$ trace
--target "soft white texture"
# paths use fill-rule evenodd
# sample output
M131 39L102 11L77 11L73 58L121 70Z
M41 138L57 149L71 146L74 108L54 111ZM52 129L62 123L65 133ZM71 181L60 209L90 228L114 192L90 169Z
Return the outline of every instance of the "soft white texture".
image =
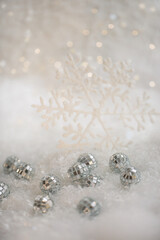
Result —
M133 165L141 171L142 177L141 182L127 190L121 186L119 176L110 172L108 165L110 156L115 150L101 150L94 148L84 148L78 151L73 149L69 152L62 149L58 151L56 147L57 141L61 131L58 127L47 131L41 128L41 118L30 105L35 103L40 95L46 96L49 90L58 86L59 82L53 79L53 64L49 61L63 61L67 53L79 53L83 60L90 58L95 64L97 56L110 57L115 60L121 60L131 59L140 79L137 83L135 90L141 94L145 89L151 97L150 104L159 111L159 82L160 70L159 65L160 57L159 52L160 26L159 21L160 5L158 1L144 1L145 9L139 7L140 1L130 1L118 0L114 1L98 0L69 0L65 1L35 0L28 1L22 0L10 0L1 2L1 49L0 106L1 110L0 125L0 162L1 166L7 155L17 154L22 160L33 164L36 169L36 174L32 182L16 180L12 175L6 176L0 166L0 181L6 182L11 188L11 195L0 204L0 240L83 240L133 240L160 240L160 149L159 118L155 119L154 125L146 122L144 131L140 133L134 132L131 136L133 143L125 152L129 157ZM92 152L97 158L99 166L95 171L105 178L98 188L82 188L71 185L66 174L67 170L82 152ZM40 193L39 184L41 177L53 171L62 180L63 186L60 192L54 196L55 205L53 210L44 216L35 216L32 209L35 196ZM92 221L83 218L76 212L76 205L83 196L89 196L95 198L102 206L102 213ZM31 65L27 73L23 72L22 65L18 59L24 55ZM105 37L101 35L101 30L106 29L110 21L115 25L115 29ZM73 41L74 48L70 49L66 47L66 41ZM85 37L81 32L86 28L90 30L89 36ZM100 49L96 47L96 41L102 41L104 46ZM149 88L149 81L155 81L157 87ZM140 34L134 38L131 33L135 28ZM38 56L33 53L36 48L40 48L41 52ZM149 43L155 44L155 50L149 50ZM117 19L111 21L110 14L116 14ZM90 12L93 8L99 9L96 15ZM12 76L11 71L16 67L17 73ZM121 136L120 128L116 135ZM119 149L120 153L125 149ZM156 12L150 11L155 8Z
M32 182L21 181L17 180L12 176L7 176L3 174L1 169L1 179L9 184L11 188L11 195L1 203L1 233L2 239L45 239L43 238L52 239L104 239L108 238L113 239L159 239L159 217L160 219L159 202L160 194L158 190L160 185L159 176L160 168L158 156L159 149L155 147L154 151L150 148L144 151L142 146L136 146L127 153L133 165L140 169L142 176L142 181L128 190L124 189L120 183L119 175L111 173L108 166L109 153L102 153L92 150L99 162L99 168L95 171L105 177L99 187L95 188L87 188L75 187L68 181L66 173L67 169L76 159L80 152L74 152L69 154L61 153L56 155L50 156L49 160L45 157L37 158L37 154L33 155L34 161L36 164L36 175ZM61 178L63 186L60 192L56 194L54 198L55 204L54 209L47 214L42 216L35 216L32 209L34 197L40 193L39 184L40 178L46 173L51 172L51 170ZM80 199L86 196L90 196L98 200L102 206L102 213L93 220L90 221L81 217L76 210L76 206Z

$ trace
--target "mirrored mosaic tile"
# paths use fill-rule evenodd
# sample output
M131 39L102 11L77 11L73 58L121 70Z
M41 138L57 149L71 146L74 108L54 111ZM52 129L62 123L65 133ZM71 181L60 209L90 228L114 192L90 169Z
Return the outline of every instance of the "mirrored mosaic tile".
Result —
M81 186L84 187L95 187L99 185L100 185L101 179L101 177L94 174L91 174L86 177L79 180Z
M130 167L128 168L127 168L121 173L120 178L122 185L127 186L132 185L130 184L135 184L139 183L141 179L141 175L139 171L135 168L134 167Z
M87 176L89 173L90 172L86 164L82 163L75 163L73 166L68 169L68 176L74 181L76 181Z
M2 201L2 199L8 197L8 196L10 193L9 186L3 182L1 182L0 185L0 201Z
M88 153L83 153L85 154L80 155L77 161L80 163L82 163L86 164L90 171L91 170L92 170L96 168L97 166L97 162L95 158L92 154Z
M36 214L37 213L46 213L50 208L51 210L54 204L53 200L47 195L45 196L39 195L35 198L33 208Z
M43 192L47 194L51 193L52 194L53 194L60 190L60 180L57 178L59 177L57 177L52 174L48 175L47 175L42 178L40 184L40 188L42 191Z
M17 165L15 170L14 173L15 177L19 178L19 179L23 178L21 179L31 180L34 175L34 171L35 172L33 168L30 164L25 163L21 163Z
M7 157L3 165L3 169L5 174L9 174L13 171L14 171L18 163L20 163L20 159L16 156L14 155L10 155L12 156Z
M86 197L82 199L79 203L77 207L79 213L83 215L83 216L87 216L92 217L99 215L100 211L101 211L101 207L100 204L93 199L89 197Z
M130 166L129 158L124 154L122 153L116 153L114 154L110 157L109 164L110 169L114 172L119 173L121 172L126 168Z

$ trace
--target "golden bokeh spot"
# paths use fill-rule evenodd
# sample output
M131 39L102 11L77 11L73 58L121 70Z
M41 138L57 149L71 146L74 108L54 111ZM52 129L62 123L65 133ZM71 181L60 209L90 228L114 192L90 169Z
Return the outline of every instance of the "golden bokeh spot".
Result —
M114 24L108 24L108 28L111 29L115 28L114 27Z
M24 42L28 43L30 40L30 38L28 37L24 39Z
M88 62L82 62L82 66L85 68L88 66Z
M152 42L150 45L149 43L149 47L152 51L153 50L156 48L154 44Z
M127 23L125 22L121 22L120 24L122 28L126 28L127 27Z
M82 33L84 36L88 36L90 32L89 31L88 29L84 29L82 32Z
M139 6L140 9L145 9L146 7L147 6L143 3L140 3Z
M61 68L62 65L60 61L56 61L54 65L56 69L57 68Z
M97 63L99 64L103 64L103 57L101 56L97 56Z
M149 86L153 88L154 86L155 88L155 84L156 85L154 81L150 81L149 84Z
M107 35L108 31L104 29L101 31L101 33L103 36Z
M68 48L69 46L69 48L73 47L73 42L72 41L68 41L66 44Z
M137 36L139 33L139 31L137 30L133 30L132 33L133 36Z
M29 61L25 61L23 65L24 65L24 68L28 68L30 66L30 62Z
M95 14L98 12L98 9L96 8L92 8L91 11L94 15Z
M11 74L14 74L12 75L16 74L17 70L16 72L16 69L12 68L14 69L11 69Z
M36 48L34 52L36 53L34 54L39 54L40 53L40 49L38 48Z
M91 78L93 75L93 73L92 72L88 72L87 76Z
M25 60L25 56L24 58L23 56L19 58L20 63L21 62L24 62Z
M138 76L137 74L133 76L133 79L137 81L140 79L139 74Z
M96 45L96 47L101 48L103 44L101 43L103 42L97 42Z

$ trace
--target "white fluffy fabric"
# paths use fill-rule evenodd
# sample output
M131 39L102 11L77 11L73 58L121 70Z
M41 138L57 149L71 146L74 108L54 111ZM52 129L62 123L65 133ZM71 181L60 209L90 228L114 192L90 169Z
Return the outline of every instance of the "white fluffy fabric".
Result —
M132 163L141 171L142 179L140 183L127 190L122 187L120 183L119 175L111 173L108 166L109 153L100 153L92 149L93 154L97 157L99 166L96 172L105 177L101 185L95 188L86 188L76 187L70 184L66 175L67 170L78 156L80 152L74 152L69 154L63 153L48 157L33 155L31 160L36 163L36 176L32 182L28 182L16 180L13 176L6 176L1 172L1 180L8 183L11 188L11 195L1 203L1 225L0 229L1 233L1 239L45 239L65 239L69 240L80 239L142 239L159 239L160 230L160 221L159 200L160 196L159 187L160 187L159 176L160 168L158 154L159 156L159 148L144 148L142 144L141 146L135 146L127 153L132 160ZM34 197L40 193L39 184L40 178L46 173L51 172L51 169L61 180L63 184L61 191L54 196L54 209L47 214L35 216L32 209ZM80 199L85 196L89 196L94 198L101 204L102 208L101 214L94 219L90 220L81 217L77 211L76 207Z
M0 181L4 181L10 186L11 192L9 196L0 203L0 240L107 240L160 240L160 163L159 104L160 98L159 94L160 58L159 52L160 48L160 26L159 22L160 6L159 1L151 1L97 0L29 0L5 0L0 2L1 41L0 78L0 106L1 110L0 123ZM129 91L130 103L134 105L138 95L141 112L137 107L140 122L143 126L143 131L138 132L135 124L130 121L132 128L122 127L122 122L103 118L103 122L109 131L111 125L115 124L114 136L119 137L120 142L131 141L133 143L124 147L115 141L116 148L107 147L99 148L95 141L96 137L104 132L100 125L95 122L90 133L89 144L78 148L77 140L73 139L72 143L76 142L76 148L65 149L63 144L62 149L57 148L58 140L63 140L63 128L67 123L61 119L56 121L55 125L47 130L41 127L43 121L40 116L31 105L39 103L39 96L43 96L46 102L49 97L49 91L58 89L62 90L66 88L55 74L55 69L64 63L68 53L81 55L82 61L89 61L94 73L106 80L100 69L101 62L97 63L97 56L103 59L110 57L115 61L131 60L135 69L133 76L136 82L135 88L131 89L127 87ZM85 152L92 152L98 160L98 168L94 171L105 178L97 188L84 188L73 186L67 178L67 170L76 160L79 154ZM41 177L51 172L55 173L62 181L62 188L54 197L54 208L46 214L36 216L33 211L34 198L40 193L39 184ZM126 190L121 186L119 176L109 171L109 158L115 151L124 152L128 155L132 164L140 170L142 177L141 182ZM21 160L32 164L36 170L35 176L31 182L15 179L13 175L4 175L2 167L5 158L13 153L19 156ZM101 214L92 220L85 219L80 216L76 209L77 204L85 196L89 196L97 200L102 206ZM81 115L80 122L83 127L87 125L88 119ZM77 84L77 91L72 92L75 98L82 93ZM147 105L143 104L145 90L150 98L147 99ZM111 106L115 107L114 103L104 101L106 109ZM147 117L153 114L151 113L154 108L153 124ZM123 108L124 102L118 99L119 109ZM83 98L82 107L86 109L87 100ZM145 109L150 109L144 117L140 113ZM102 85L97 83L96 90L102 89ZM83 34L83 29L88 29L87 36ZM102 43L101 48L96 46L97 41ZM67 117L68 124L74 124L70 121L71 116ZM107 30L107 35L103 35L101 30ZM70 138L65 137L65 143L69 143ZM123 89L121 85L121 91L126 90L126 84ZM109 144L111 138L106 138ZM98 135L92 137L92 133ZM96 99L93 98L96 105Z

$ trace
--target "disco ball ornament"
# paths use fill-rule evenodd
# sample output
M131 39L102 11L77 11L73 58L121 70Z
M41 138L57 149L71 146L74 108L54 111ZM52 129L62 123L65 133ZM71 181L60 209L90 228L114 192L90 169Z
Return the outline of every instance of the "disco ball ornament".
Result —
M0 201L2 201L2 199L8 197L8 196L10 193L9 186L3 182L0 182Z
M87 216L92 217L99 215L100 211L101 211L101 207L100 204L93 199L89 197L86 197L82 199L79 203L77 207L79 213L83 215L83 216Z
M53 194L60 190L60 179L59 181L58 177L55 176L51 174L49 175L47 175L42 178L40 184L40 188L42 191L43 192L47 194L51 193L52 194Z
M34 170L32 166L29 164L23 162L17 165L15 170L14 173L15 177L21 179L31 180L34 174Z
M99 185L100 185L101 179L101 177L94 174L91 174L86 177L79 180L80 185L83 187L95 187Z
M135 184L139 183L141 179L141 175L139 171L135 168L134 167L130 167L128 168L127 168L122 172L120 176L120 180L122 184L122 185L126 186L130 186L131 184Z
M85 154L80 155L77 161L80 163L82 163L86 164L86 165L90 171L91 170L92 170L96 168L97 166L97 162L95 158L92 154L88 153L83 153Z
M54 204L53 200L47 195L45 196L39 195L35 198L33 208L36 214L37 213L46 213L50 208L51 210Z
M122 153L116 153L114 154L110 157L109 164L110 169L114 172L119 173L121 172L126 168L130 166L129 158L124 154Z
M15 170L18 163L20 163L20 159L16 156L14 155L10 155L12 156L7 157L3 165L3 169L5 174L9 174Z
M89 173L90 172L86 164L82 163L78 163L80 162L76 163L71 167L68 169L68 174L69 178L70 178L74 181L80 180L81 178L85 178Z

